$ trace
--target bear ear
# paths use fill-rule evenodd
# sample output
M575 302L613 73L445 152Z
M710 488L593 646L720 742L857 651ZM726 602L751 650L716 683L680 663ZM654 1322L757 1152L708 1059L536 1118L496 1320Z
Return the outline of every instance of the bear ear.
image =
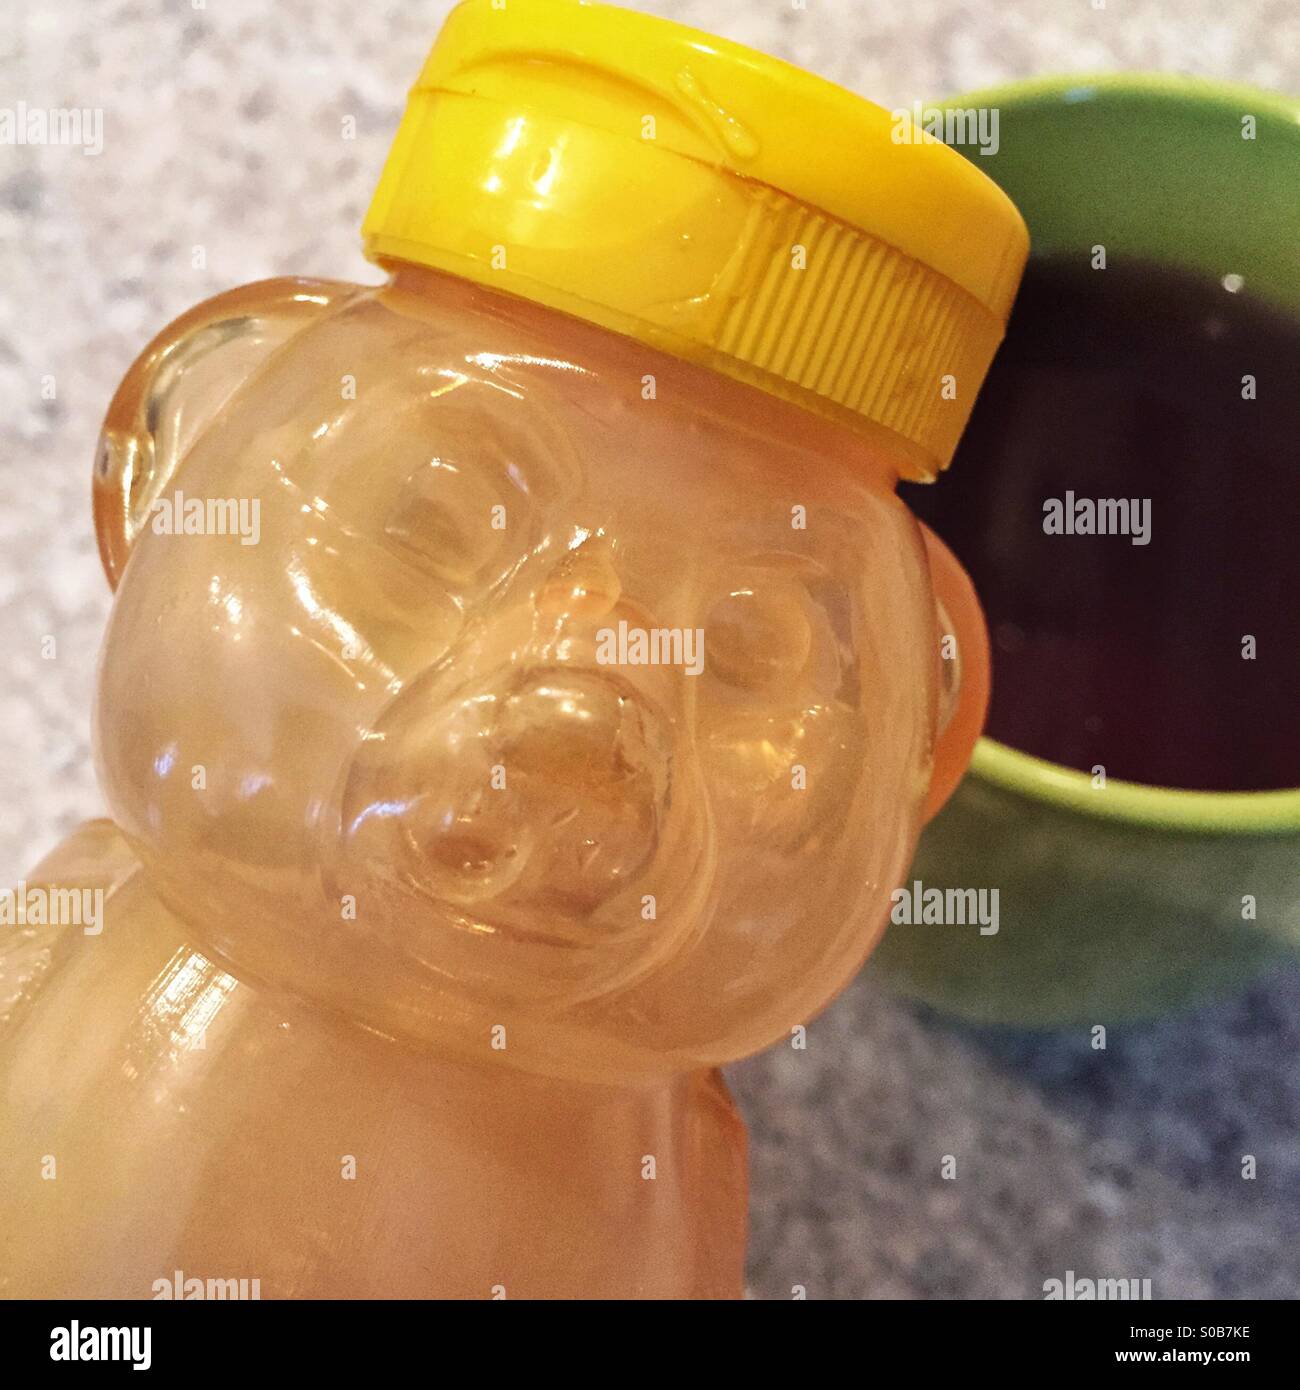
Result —
M972 581L952 551L924 523L918 523L924 539L936 604L939 637L940 703L933 775L923 816L927 822L941 809L966 771L986 718L990 692L990 644L985 618Z
M133 363L113 397L102 428L94 467L93 488L94 519L101 559L111 586L115 589L134 542L159 497L169 488L179 465L196 438L252 372L294 334L360 290L354 285L294 278L256 282L201 303L167 326Z

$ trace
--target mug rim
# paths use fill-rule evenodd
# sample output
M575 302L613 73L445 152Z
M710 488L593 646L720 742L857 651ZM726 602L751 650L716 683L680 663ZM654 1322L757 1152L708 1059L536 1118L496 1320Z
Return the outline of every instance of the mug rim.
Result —
M1300 831L1300 788L1250 791L1199 791L1140 783L1107 777L1101 786L1094 786L1092 775L1024 752L984 735L976 744L969 772L1005 790L1087 816L1148 826L1155 829L1224 834L1264 834Z
M1091 774L1032 755L984 735L978 740L970 765L970 773L1007 791L1090 817L1172 831L1230 834L1262 834L1300 832L1300 788L1250 791L1199 791L1107 778L1101 787L1094 786ZM943 108L976 105L1007 107L1065 104L1101 97L1147 98L1174 105L1239 109L1247 101L1254 112L1294 125L1300 142L1300 98L1241 83L1166 72L1084 72L1012 81L959 94L936 104Z
M1006 82L961 93L936 104L941 108L973 105L1024 105L1046 100L1057 100L1072 104L1094 93L1124 97L1141 96L1182 103L1239 109L1246 100L1266 114L1300 126L1300 98L1266 88L1196 75L1141 70L1114 72L1081 71Z

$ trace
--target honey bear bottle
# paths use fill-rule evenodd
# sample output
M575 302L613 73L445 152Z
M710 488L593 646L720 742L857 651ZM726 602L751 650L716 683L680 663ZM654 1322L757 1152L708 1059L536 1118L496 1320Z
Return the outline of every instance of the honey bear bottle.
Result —
M1006 198L968 162L861 99L767 57L656 19L568 0L470 0L452 13L413 91L363 233L387 279L377 287L282 279L222 294L168 327L132 367L109 409L94 478L95 521L114 600L94 711L97 770L113 818L83 827L9 896L0 947L0 1292L8 1296L464 1296L734 1296L741 1293L746 1203L743 1130L716 1068L792 1035L849 980L877 938L923 822L960 777L983 716L988 667L982 618L962 572L895 495L899 478L933 479L947 464L1002 331L1027 250L1024 226Z

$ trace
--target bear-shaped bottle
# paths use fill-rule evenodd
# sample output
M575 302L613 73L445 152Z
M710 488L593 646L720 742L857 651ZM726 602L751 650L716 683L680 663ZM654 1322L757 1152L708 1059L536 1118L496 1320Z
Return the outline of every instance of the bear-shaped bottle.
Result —
M743 1289L746 1190L743 1129L717 1068L798 1032L852 976L881 932L922 824L964 771L988 694L986 633L966 577L895 493L899 479L932 480L947 464L1002 331L1027 250L1023 223L1004 195L959 155L866 101L767 57L653 18L565 0L472 0L453 11L412 94L363 233L385 281L369 287L289 278L238 288L189 311L143 351L110 404L94 474L94 518L113 597L93 716L97 772L112 818L83 826L10 895L0 955L0 1294L72 1297L737 1296Z

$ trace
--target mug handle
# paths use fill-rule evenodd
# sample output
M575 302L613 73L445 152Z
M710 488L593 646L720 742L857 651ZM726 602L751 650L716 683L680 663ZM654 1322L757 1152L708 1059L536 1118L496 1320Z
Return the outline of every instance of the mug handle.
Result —
M987 625L971 579L953 553L926 524L918 521L924 539L936 605L935 652L939 667L939 706L931 781L923 813L926 823L941 809L965 773L985 721L990 693L990 651Z

